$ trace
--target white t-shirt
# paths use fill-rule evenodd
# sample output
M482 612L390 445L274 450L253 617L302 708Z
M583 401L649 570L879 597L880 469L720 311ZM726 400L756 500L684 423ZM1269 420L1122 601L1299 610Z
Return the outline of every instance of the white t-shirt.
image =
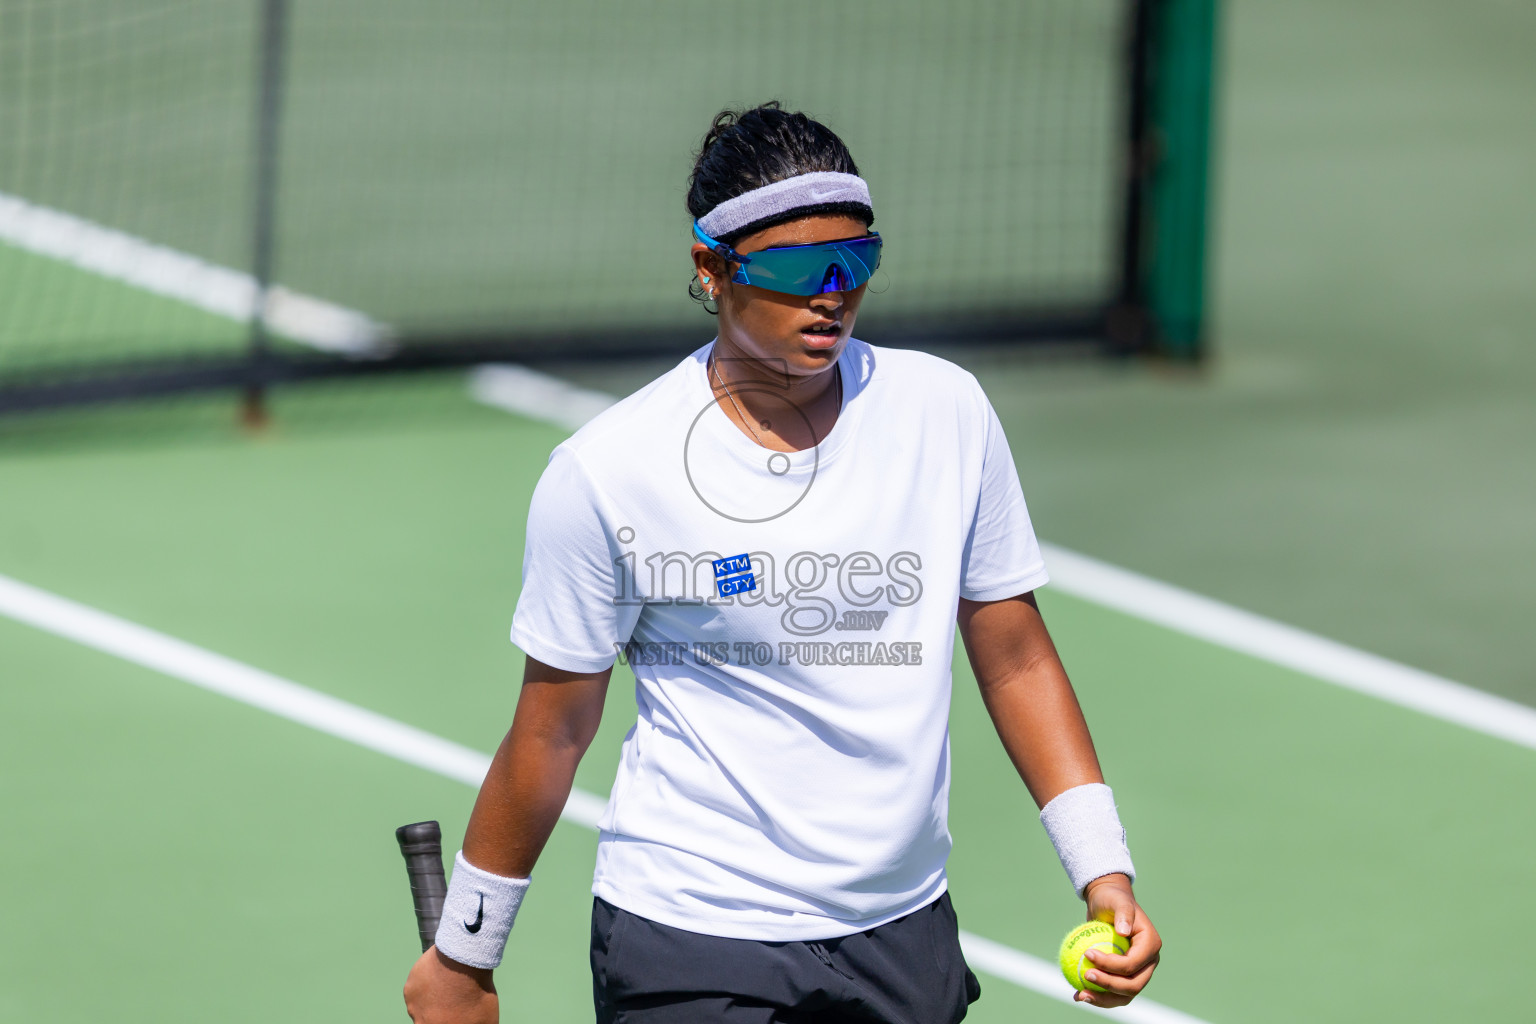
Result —
M989 400L972 374L937 356L849 340L839 359L845 401L834 427L816 448L781 454L756 445L715 403L705 370L713 342L592 420L555 449L532 497L520 595L510 636L530 656L566 671L600 672L621 654L635 672L638 720L625 739L618 774L603 819L592 892L617 906L670 926L715 935L763 940L815 940L850 934L896 919L938 898L947 888L950 687L958 597L994 601L1039 588L1048 579L1006 439ZM774 386L745 384L731 389L771 408ZM786 400L781 415L800 415Z

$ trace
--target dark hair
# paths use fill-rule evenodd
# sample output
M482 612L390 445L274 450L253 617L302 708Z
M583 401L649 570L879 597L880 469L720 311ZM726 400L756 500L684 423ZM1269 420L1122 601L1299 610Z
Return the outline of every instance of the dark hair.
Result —
M698 151L688 185L687 208L695 220L727 200L780 180L812 172L838 172L858 175L857 166L843 141L830 129L802 112L785 112L777 99L747 110L724 110L717 114ZM754 222L717 238L729 245L757 231L811 214L845 213L873 223L873 211L862 203L841 202L801 208Z

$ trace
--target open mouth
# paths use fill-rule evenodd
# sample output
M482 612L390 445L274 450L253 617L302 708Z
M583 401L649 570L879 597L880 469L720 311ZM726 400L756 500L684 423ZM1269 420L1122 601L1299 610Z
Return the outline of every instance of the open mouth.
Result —
M841 332L841 321L818 324L802 328L801 335L805 345L812 349L819 349L830 350L837 345Z

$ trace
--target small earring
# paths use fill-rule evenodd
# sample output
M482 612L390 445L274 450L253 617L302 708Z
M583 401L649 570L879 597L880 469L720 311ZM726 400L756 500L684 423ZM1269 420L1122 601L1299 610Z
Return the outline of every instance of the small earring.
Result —
M707 286L710 282L711 278L708 276L702 276L702 283Z

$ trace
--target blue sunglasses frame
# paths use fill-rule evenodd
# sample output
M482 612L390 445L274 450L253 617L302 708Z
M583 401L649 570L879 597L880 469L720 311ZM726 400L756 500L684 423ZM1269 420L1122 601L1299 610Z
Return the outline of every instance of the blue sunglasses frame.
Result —
M731 281L783 293L807 296L855 289L867 282L879 266L883 242L877 231L852 239L761 249L749 255L737 252L734 248L709 236L695 220L692 231L699 241L727 262L738 264Z

